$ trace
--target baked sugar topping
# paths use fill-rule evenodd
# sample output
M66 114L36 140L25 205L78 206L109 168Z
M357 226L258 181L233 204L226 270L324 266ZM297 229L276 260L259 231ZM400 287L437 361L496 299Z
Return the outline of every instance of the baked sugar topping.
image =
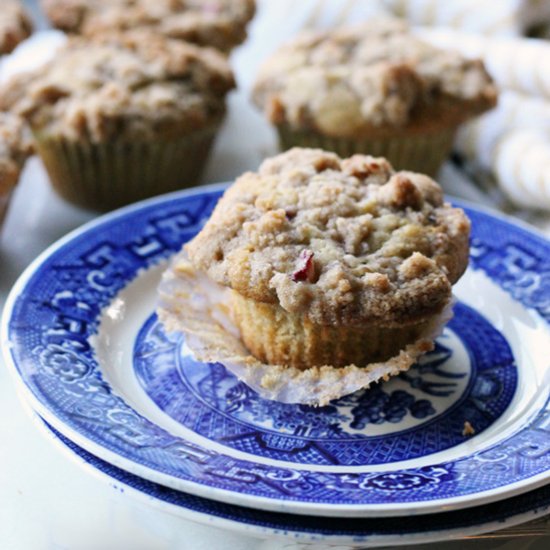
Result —
M215 281L259 302L278 303L288 312L305 314L311 321L321 324L361 324L375 322L383 326L400 325L419 321L441 310L450 298L451 286L466 269L468 254L469 222L462 211L444 203L440 187L429 177L408 172L395 172L385 159L358 155L346 160L320 150L295 149L264 161L258 172L245 174L227 191L202 231L186 248L194 265L208 274Z

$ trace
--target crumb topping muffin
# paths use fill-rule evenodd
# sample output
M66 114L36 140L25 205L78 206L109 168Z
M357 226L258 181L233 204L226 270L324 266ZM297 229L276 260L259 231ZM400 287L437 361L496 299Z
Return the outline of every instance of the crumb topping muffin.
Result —
M405 171L395 172L386 159L360 155L345 159L321 150L296 148L265 161L257 172L246 173L226 192L202 231L186 246L191 262L217 283L231 288L240 296L260 304L274 304L295 317L294 324L302 326L304 319L316 325L399 327L423 322L442 310L451 297L451 286L464 272L468 259L469 222L463 211L444 202L440 187L430 177Z
M441 50L426 43L410 33L405 23L391 19L383 19L353 27L321 32L308 32L280 49L264 64L258 76L253 95L255 103L265 111L271 122L278 125L285 124L294 128L310 128L328 136L343 137L377 136L382 137L394 134L396 128L407 128L407 132L423 131L430 126L455 126L473 115L491 108L496 102L496 90L481 61L465 59L456 52Z
M225 96L236 84L227 57L217 50L170 39L146 29L118 32L88 37L72 37L52 61L31 72L17 76L0 89L0 109L9 109L25 118L33 133L37 152L43 161L54 189L65 199L84 208L105 211L149 197L195 185L199 182L213 143L226 113Z
M25 161L32 152L32 143L29 131L22 119L12 114L0 112L0 196L6 195L12 188L16 184Z
M163 38L146 31L125 32L95 37L93 41L77 37L70 40L57 54L54 60L29 74L14 80L4 91L3 105L12 102L16 111L27 119L34 131L63 136L72 140L86 139L95 142L103 142L112 138L135 140L161 137L166 140L174 133L181 135L182 129L190 133L214 121L220 121L225 111L224 95L235 85L231 70L224 56L215 50Z
M30 35L32 31L32 24L30 19L18 0L2 0L2 5L0 11L0 54L6 54L11 52L16 46Z
M92 34L101 33L107 30L125 30L146 27L166 36L213 47L226 51L243 42L246 37L246 25L253 17L255 10L255 0L157 0L153 1L145 0L42 0L43 7L54 26L68 32Z

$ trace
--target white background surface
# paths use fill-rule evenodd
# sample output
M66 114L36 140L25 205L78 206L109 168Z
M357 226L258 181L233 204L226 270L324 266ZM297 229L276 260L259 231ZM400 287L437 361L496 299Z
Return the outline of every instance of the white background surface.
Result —
M99 475L95 475L57 447L39 431L18 400L14 383L0 358L0 550L166 550L170 549L211 550L295 549L301 547L292 543L268 542L189 522L158 511L144 503L133 499ZM53 194L38 160L33 159L29 164L17 189L0 237L0 307L18 275L36 255L57 239L96 215L71 207ZM230 180L244 170L256 168L263 157L274 151L274 136L261 117L250 107L246 93L242 91L231 96L229 115L204 178L205 182ZM246 84L258 58L272 47L263 41L259 48L250 43L238 52L234 60L240 82ZM549 541L545 538L507 541L499 539L468 541L468 548L546 548ZM252 38L262 37L269 22L259 19L253 28ZM438 544L429 548L465 548L465 542L454 544ZM475 198L476 192L468 188L453 188L469 198ZM35 37L36 44L42 44L43 36Z

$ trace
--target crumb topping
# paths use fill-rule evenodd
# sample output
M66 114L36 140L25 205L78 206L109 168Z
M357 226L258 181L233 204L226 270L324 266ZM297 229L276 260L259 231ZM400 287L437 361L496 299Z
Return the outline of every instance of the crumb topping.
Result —
M465 421L463 426L462 435L465 437L469 437L475 435L476 432L474 428L469 421Z
M231 70L225 57L214 49L204 48L160 37L145 30L97 36L93 41L76 37L68 41L51 62L31 73L15 78L2 93L4 106L11 101L14 109L28 120L34 130L51 132L74 140L83 139L100 142L113 137L130 139L160 137L165 139L202 128L220 120L225 111L224 96L235 84Z
M9 113L4 113L0 112L0 195L9 191L17 181L21 170L27 158L32 152L32 144L29 131L22 120L18 117Z
M461 210L444 203L441 189L430 177L410 172L395 172L386 159L360 155L345 159L321 150L296 148L265 161L257 172L244 173L226 192L202 231L186 246L191 262L215 281L259 302L278 303L289 312L306 314L311 321L321 324L363 324L373 321L383 327L417 322L441 310L450 298L451 286L465 270L468 259L469 221Z
M424 124L434 124L433 118L444 117L447 123L456 124L495 105L496 101L496 90L481 61L464 59L458 52L442 50L423 42L411 34L403 21L391 19L383 19L357 26L322 32L308 32L279 49L261 68L253 94L255 103L264 110L271 122L301 128L313 128L328 135L344 137L354 136L366 132Z
M115 30L126 30L138 28L148 28L162 35L204 45L212 46L226 51L243 42L246 37L245 27L255 13L255 0L66 0L42 0L42 4L53 25L65 31L76 33L95 34Z
M32 31L32 24L30 19L25 11L19 1L13 0L2 0L2 6L0 10L0 54L6 54L11 52L16 46L30 35Z

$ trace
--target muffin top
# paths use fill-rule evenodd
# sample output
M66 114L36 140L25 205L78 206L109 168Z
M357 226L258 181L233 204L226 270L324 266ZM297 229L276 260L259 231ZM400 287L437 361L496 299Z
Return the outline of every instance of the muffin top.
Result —
M352 325L373 322L380 326L401 326L423 320L441 310L450 300L451 286L465 270L468 260L469 222L462 210L444 203L441 188L430 177L410 172L395 172L385 159L359 155L346 159L321 150L296 148L265 161L257 172L244 174L226 192L203 229L186 247L191 262L215 281L259 302L278 303L288 312L303 314L314 323Z
M217 48L226 51L243 42L246 37L246 25L255 13L255 0L81 0L42 0L42 4L53 25L67 32L93 34L107 30L123 30L147 27L163 35Z
M22 168L27 158L32 152L32 144L29 131L22 119L9 113L0 112L0 195L7 193L17 182Z
M58 52L52 61L36 70L13 79L0 94L0 107L11 108L26 118L34 131L43 131L70 139L101 142L112 137L134 139L169 138L201 129L219 121L225 111L225 95L236 84L225 56L216 50L165 38L144 30L124 33L110 33L90 39L74 37Z
M492 107L496 102L496 90L481 61L466 59L456 52L442 50L425 43L409 33L406 23L393 19L381 19L358 26L323 32L307 32L277 51L260 69L253 94L254 102L265 111L271 122L302 129L313 129L324 134L340 137L375 136L391 135L397 129L406 127L408 132L421 131L434 125L439 128L455 125L475 114Z
M2 0L2 5L0 11L0 54L5 54L9 53L21 42L31 34L32 30L32 24L28 16L19 1L15 0Z

